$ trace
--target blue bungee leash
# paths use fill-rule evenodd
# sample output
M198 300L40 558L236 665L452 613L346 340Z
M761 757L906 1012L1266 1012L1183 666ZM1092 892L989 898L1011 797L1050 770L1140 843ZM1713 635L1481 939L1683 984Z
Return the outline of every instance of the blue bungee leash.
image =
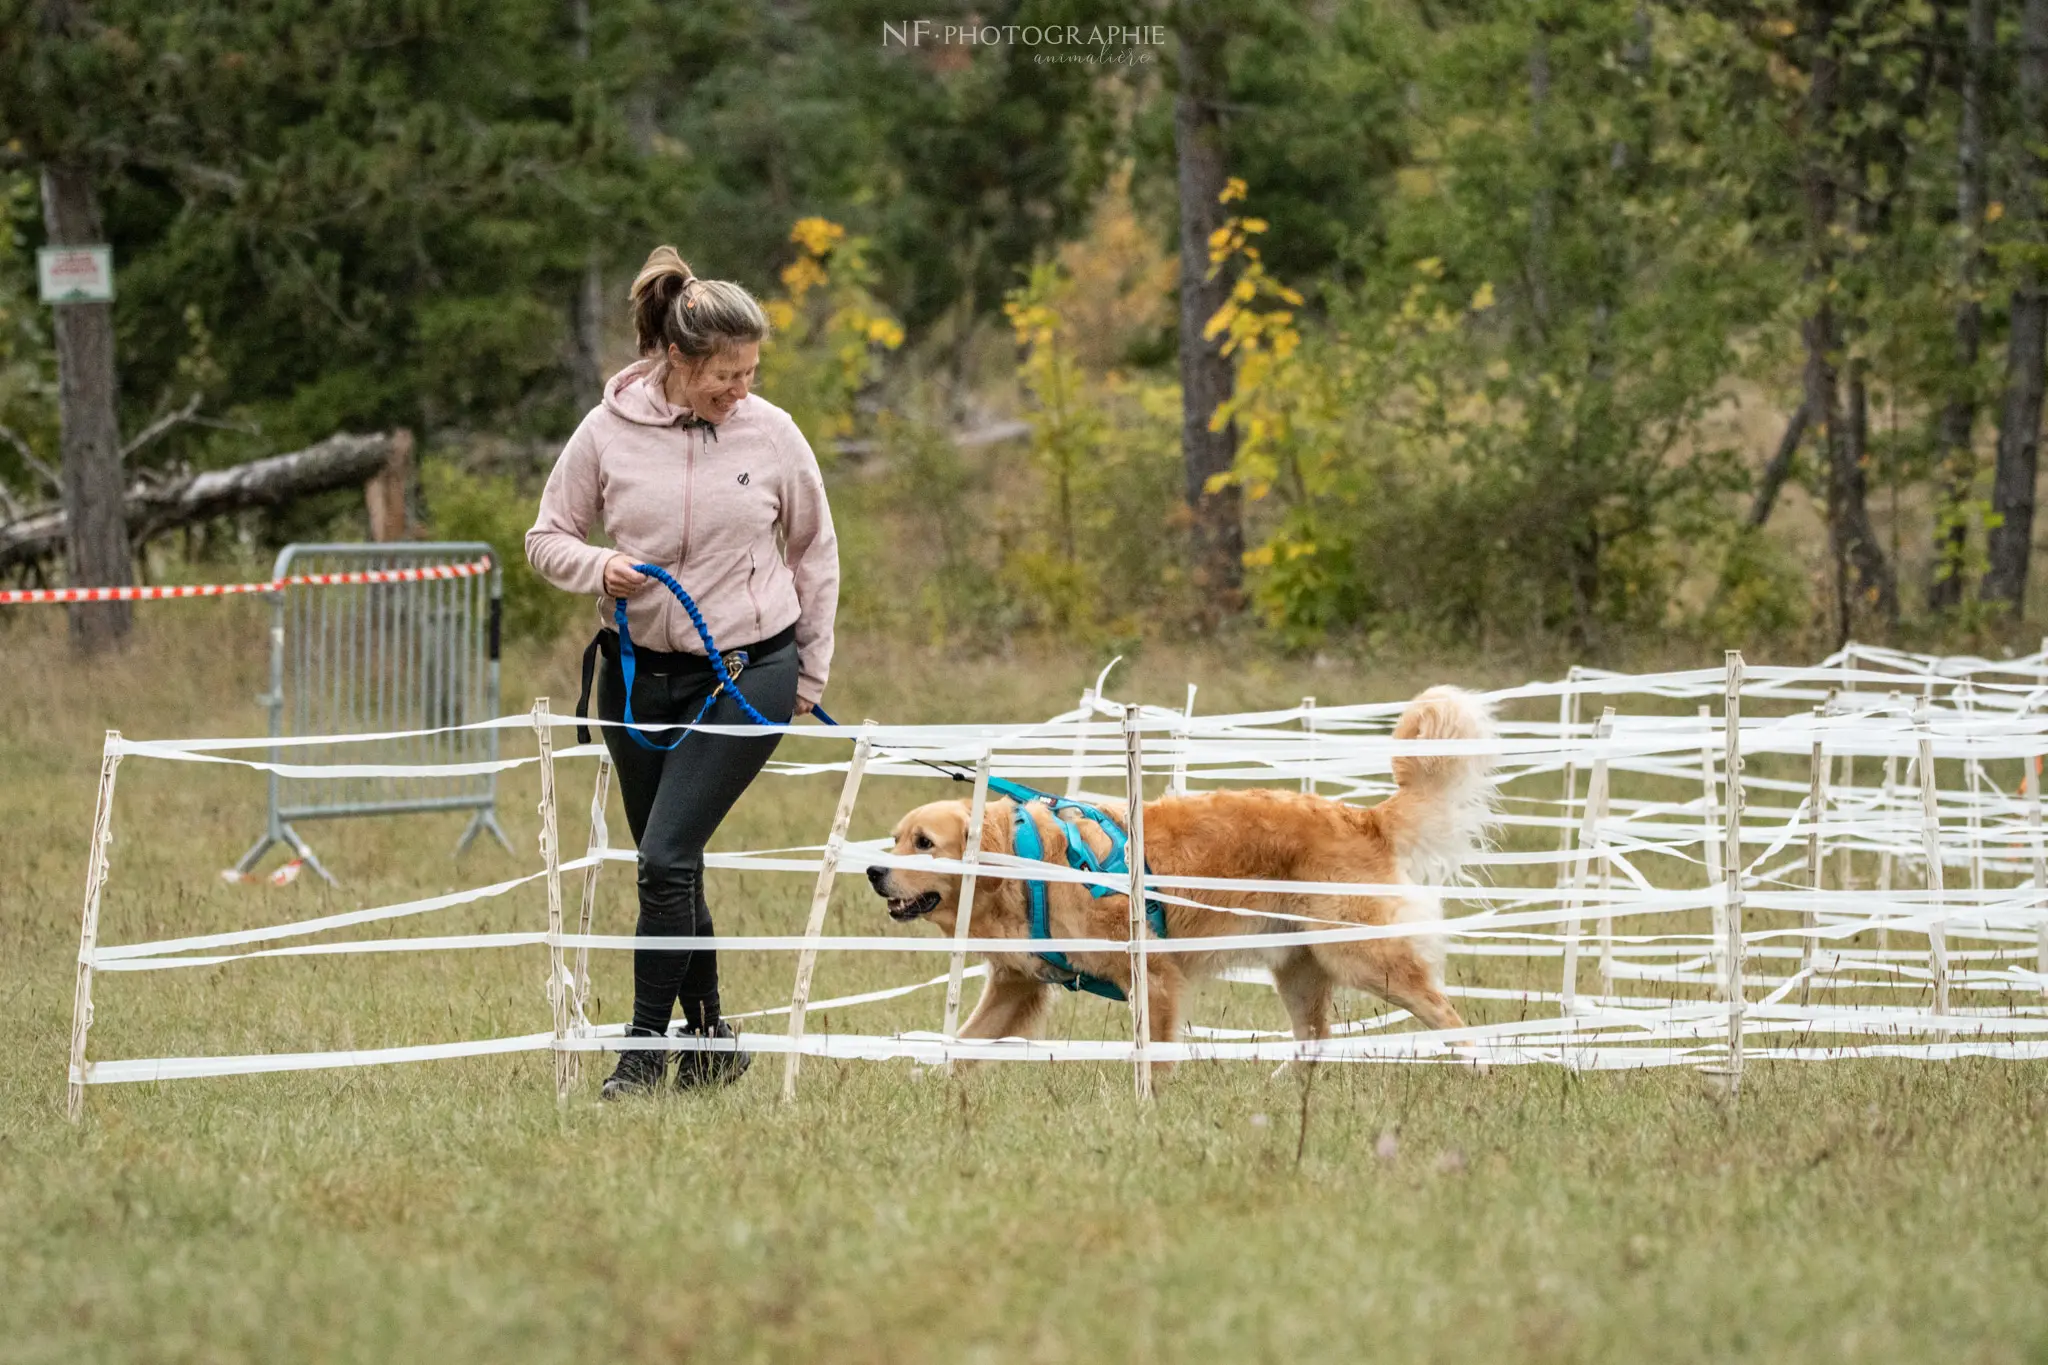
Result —
M991 774L988 788L1013 800L1018 853L1033 860L1043 857L1043 847L1026 809L1034 801L1044 801L1065 829L1069 865L1099 873L1125 871L1125 834L1107 814L1089 803L1055 796ZM757 725L773 726L738 689L736 677L693 599L675 578L657 565L642 563L632 567L665 586L682 605L699 634L719 681L690 724L700 724L722 693L730 693L749 720ZM614 618L619 638L620 660L625 696L623 719L628 734L644 748L656 751L674 750L684 736L664 745L650 740L634 724L631 698L637 669L624 598L615 598ZM1116 984L1076 969L1062 953L1037 954L1052 969L1056 983L1119 1001L1126 997ZM1043 881L1025 881L1031 938L1051 938L1048 892ZM1098 825L1111 841L1110 857L1099 860L1082 840L1077 826L1064 816L1071 809ZM1148 898L1145 912L1155 935L1168 936L1164 906ZM959 781L973 781L959 766L914 759ZM836 727L839 723L815 703L811 712L822 723ZM1114 894L1109 887L1091 884L1088 888L1094 898ZM742 670L747 661L744 651L734 651Z
M658 565L644 563L633 565L635 570L665 586L682 605L701 638L718 681L690 725L701 723L721 694L729 693L750 722L768 727L778 724L763 716L739 690L735 674L718 648L699 607L678 581ZM632 696L637 664L628 625L626 599L615 597L614 618L619 639L620 661L625 700L623 719L628 734L643 748L658 752L671 750L682 742L683 734L667 744L652 742L636 725L632 713ZM811 711L822 723L837 726L836 720L815 704ZM743 670L748 658L743 651L734 651Z

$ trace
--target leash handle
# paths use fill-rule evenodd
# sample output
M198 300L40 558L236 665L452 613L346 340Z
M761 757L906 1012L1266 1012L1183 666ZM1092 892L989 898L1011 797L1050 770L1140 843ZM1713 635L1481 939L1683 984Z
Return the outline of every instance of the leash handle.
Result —
M730 693L750 722L766 726L775 724L760 713L738 688L736 679L719 650L698 607L678 582L659 566L642 563L632 567L666 586L683 606L700 635L719 683L705 701L691 725L701 723L721 693ZM628 624L625 598L615 598L614 617L620 644L621 673L625 691L624 721L629 735L642 747L659 753L676 748L688 733L687 729L672 742L665 744L653 742L636 727L632 713L632 695L636 670L636 658Z
M615 623L620 639L620 661L624 695L624 709L623 718L627 734L643 748L657 752L670 751L679 745L687 731L667 744L657 743L647 737L635 725L632 712L632 701L636 672L636 657L627 623L626 601L622 598L616 598L614 612Z

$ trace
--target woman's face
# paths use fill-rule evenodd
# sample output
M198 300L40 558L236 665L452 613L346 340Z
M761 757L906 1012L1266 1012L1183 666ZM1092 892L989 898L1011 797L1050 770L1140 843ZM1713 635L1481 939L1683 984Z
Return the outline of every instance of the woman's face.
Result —
M759 343L750 342L729 347L692 366L672 344L669 350L669 358L677 383L671 386L671 397L714 424L722 423L750 390L758 368Z

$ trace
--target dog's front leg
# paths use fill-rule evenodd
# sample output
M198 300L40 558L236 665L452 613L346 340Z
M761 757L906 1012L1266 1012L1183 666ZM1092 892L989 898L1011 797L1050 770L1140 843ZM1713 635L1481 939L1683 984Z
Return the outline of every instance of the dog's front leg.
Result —
M959 1037L976 1039L1014 1037L1036 1038L1041 1031L1051 1003L1051 987L1028 976L993 968L986 985L970 1017L960 1030Z

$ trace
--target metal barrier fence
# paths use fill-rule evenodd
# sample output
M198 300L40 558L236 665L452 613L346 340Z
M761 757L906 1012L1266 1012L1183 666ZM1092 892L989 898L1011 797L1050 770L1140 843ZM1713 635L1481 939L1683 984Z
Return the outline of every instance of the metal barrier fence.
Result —
M258 700L269 707L271 736L330 735L432 730L497 716L500 697L501 563L492 547L479 541L287 545L277 559L273 577L466 565L488 559L486 570L413 581L285 587L272 593L270 690ZM246 874L274 844L282 843L329 882L335 880L293 825L303 820L428 811L471 811L472 817L456 845L458 855L484 830L510 847L495 817L496 777L297 779L269 774L266 830L235 867ZM497 729L409 735L391 740L293 748L292 760L299 763L426 764L495 760L500 750Z

